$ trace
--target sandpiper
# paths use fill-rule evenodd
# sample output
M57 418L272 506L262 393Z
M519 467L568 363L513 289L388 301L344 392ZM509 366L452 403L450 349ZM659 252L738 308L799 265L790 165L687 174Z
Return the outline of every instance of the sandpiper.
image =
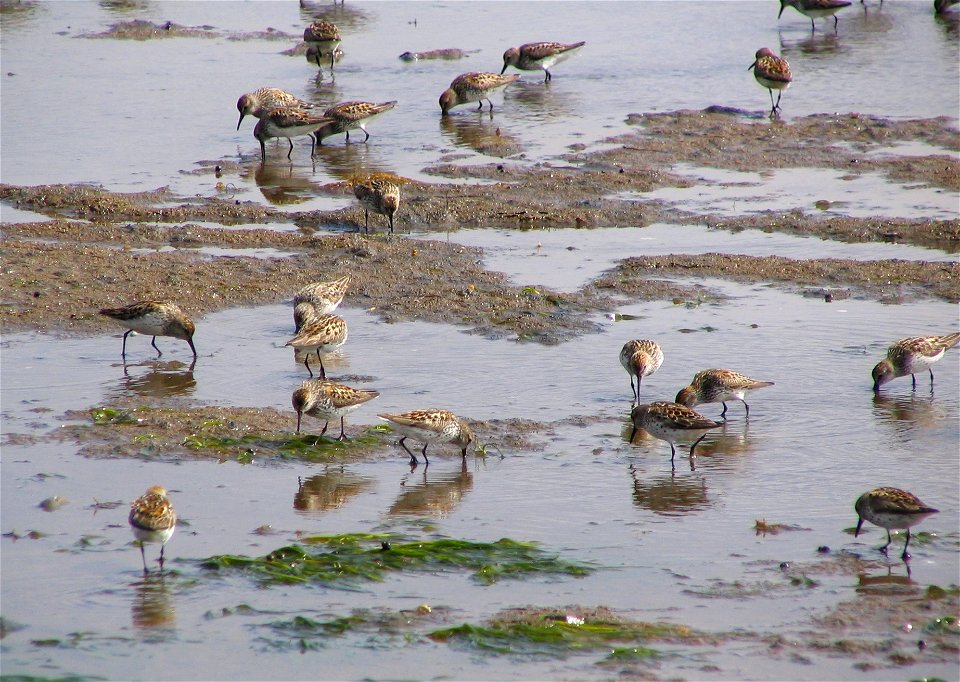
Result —
M336 280L316 282L306 285L297 292L293 298L295 331L299 331L303 324L310 319L332 312L337 309L342 301L350 281L350 276L348 275Z
M322 360L321 353L331 353L344 344L348 336L347 324L341 317L330 314L324 314L307 321L299 330L285 345L304 352L304 364L313 378L313 372L309 365L309 357L311 353L315 352L320 363L320 379L326 378L325 370Z
M156 344L156 336L169 336L187 341L195 358L197 354L192 338L195 332L195 324L176 304L164 301L141 301L117 308L105 308L100 310L99 314L112 318L128 329L123 336L122 357L125 357L125 348L127 337L131 332L153 336L151 343L159 355L163 356Z
M640 386L642 378L653 374L663 363L664 355L660 347L654 340L632 340L625 343L620 352L619 358L621 364L630 376L631 388L634 400L639 403ZM633 377L637 376L636 388L634 389Z
M493 105L489 98L493 92L520 79L519 74L503 75L485 72L471 72L459 75L451 83L450 87L441 94L439 101L443 116L447 114L453 107L475 101L479 102L478 110L482 110L484 99L488 102L491 113L493 109Z
M892 540L890 533L890 529L906 529L906 540L901 557L906 560L911 557L907 550L910 540L910 528L940 510L928 506L912 493L892 487L881 487L870 491L860 496L855 503L855 509L859 517L854 536L857 537L865 520L887 530L887 543L878 549L885 554Z
M788 61L778 56L768 48L761 48L756 52L754 61L747 69L753 69L755 78L762 86L768 89L772 105L770 116L774 117L778 115L780 110L780 101L783 91L787 89L792 81L792 75ZM779 90L776 102L774 102L772 93L773 89Z
M695 448L711 429L722 427L723 423L709 419L688 407L675 403L661 401L634 407L631 413L633 427L630 438L632 443L638 429L643 429L656 438L667 441L671 448L671 465L674 466L675 450L674 442L681 437L698 437L691 447L689 453L691 460L695 457Z
M331 22L323 20L315 20L305 30L303 36L304 41L315 56L317 66L321 67L320 58L326 54L330 54L330 66L332 71L334 65L337 49L341 42L341 38L338 27Z
M723 404L721 418L725 418L727 410L726 400L740 400L744 404L746 411L746 416L749 417L749 406L745 400L745 395L750 391L774 385L774 382L752 379L740 373L727 369L708 369L697 373L689 385L678 392L675 402L690 408L703 403L714 403L719 402Z
M354 129L361 129L365 134L365 142L369 139L370 135L365 126L373 118L395 107L398 102L394 101L376 103L361 101L350 101L341 103L329 108L324 112L324 116L330 119L330 123L317 130L316 135L318 143L324 138L338 133L345 132L347 142L350 138L349 130Z
M928 369L930 376L930 385L932 390L934 379L931 365L939 361L947 350L957 345L960 340L960 331L942 336L911 337L899 340L888 348L886 358L882 360L873 368L872 375L874 381L873 388L875 392L883 385L892 380L909 374L912 378L913 389L916 389L915 373Z
M462 456L466 457L468 445L476 439L474 433L466 422L451 412L443 409L424 409L398 414L381 414L377 416L389 423L393 429L402 434L399 443L411 458L410 463L414 467L418 463L415 456L406 446L404 442L407 437L424 442L422 453L425 465L430 465L426 453L428 445L434 443L451 443L461 448Z
M140 546L143 563L144 575L149 572L146 564L144 547L144 543L161 544L159 561L160 568L162 572L164 561L164 547L175 531L177 516L167 496L167 490L161 486L153 486L148 489L144 495L135 500L132 504L128 519L133 533Z
M390 235L394 230L394 217L399 208L400 202L400 184L395 177L384 174L374 174L363 180L354 181L352 185L355 197L359 200L364 208L365 218L365 232L369 232L369 211L386 216L388 222Z
M552 75L549 69L573 55L575 51L585 45L585 41L567 44L556 42L545 41L525 44L507 49L503 55L504 64L501 76L509 66L528 71L543 70L545 74L545 83L552 80Z
M243 95L238 99L237 106L240 116L237 127L237 131L246 115L252 115L259 119L268 112L277 108L311 109L316 106L312 103L302 100L291 94L279 88L265 87Z
M787 6L792 6L800 13L810 18L812 31L815 31L815 18L833 16L835 23L835 31L837 30L838 20L836 13L845 7L849 6L853 3L848 0L780 0L781 8L778 14L778 20Z
M301 109L286 108L280 107L271 110L262 116L254 128L254 136L260 143L262 158L265 162L265 141L270 138L283 137L287 138L290 146L286 157L290 160L293 147L292 138L305 135L311 136L311 157L315 148L315 143L312 135L317 129L330 122L326 117L320 116Z
M292 394L292 405L297 414L297 433L300 433L302 415L306 414L325 421L324 426L319 435L323 436L326 432L330 420L339 418L341 422L341 432L337 440L346 440L344 428L344 417L365 403L380 396L378 391L365 389L357 389L329 381L312 379L303 382Z

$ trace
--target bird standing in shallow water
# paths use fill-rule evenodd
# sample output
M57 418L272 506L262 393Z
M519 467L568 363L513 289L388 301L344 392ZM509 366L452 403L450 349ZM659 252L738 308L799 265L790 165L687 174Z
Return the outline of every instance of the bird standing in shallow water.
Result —
M275 108L263 115L254 128L254 137L260 142L262 161L265 161L265 141L272 138L283 137L287 138L289 142L289 148L287 158L291 158L293 147L292 138L305 135L311 136L311 157L315 149L315 141L312 134L323 126L329 123L330 119L301 109L287 108Z
M835 23L835 33L838 25L838 18L835 16L838 11L853 4L848 0L780 0L781 8L778 14L778 20L787 6L795 7L797 11L811 19L811 26L812 32L815 32L815 26L814 19L833 15Z
M351 277L348 275L336 280L316 282L306 285L299 290L293 298L295 330L298 333L305 322L322 315L331 313L338 308L343 299Z
M377 103L361 101L342 102L324 111L324 116L330 119L330 123L317 130L316 135L318 143L324 138L342 132L346 133L346 142L350 139L349 130L354 129L361 129L365 134L365 142L369 139L370 135L365 126L373 118L395 107L398 102L394 101Z
M792 74L788 62L784 59L778 56L768 48L761 48L756 52L754 61L747 70L753 69L755 78L762 86L768 89L771 101L771 109L770 116L775 117L779 115L780 109L780 101L783 91L788 88L792 80ZM773 89L779 90L776 103L773 99Z
M541 70L545 72L545 83L552 80L552 75L549 69L573 55L575 51L585 45L585 41L569 44L545 41L543 42L529 43L507 49L503 55L504 64L501 76L509 66L528 71Z
M161 544L159 561L160 568L162 572L164 561L164 547L175 531L177 516L167 496L167 490L161 486L153 486L147 490L145 494L132 503L128 520L136 540L139 541L143 563L144 575L149 572L146 564L144 547L145 543Z
M475 101L479 102L478 110L482 110L484 99L488 102L491 114L493 110L493 105L489 98L493 92L520 79L519 74L503 75L485 72L471 72L462 74L452 81L450 87L441 94L439 101L442 115L446 115L453 107Z
M304 30L303 39L309 49L315 57L318 68L321 66L320 57L329 52L330 58L330 68L333 69L336 57L337 49L341 42L341 38L338 27L331 22L323 20L315 20Z
M928 369L930 376L930 385L932 390L934 378L931 366L942 358L946 350L956 346L960 339L960 331L942 336L911 337L899 340L888 348L887 356L874 367L872 375L874 381L873 390L878 391L882 385L896 378L911 374L913 389L916 389L915 373Z
M197 353L192 340L195 332L195 324L176 304L164 301L142 301L118 308L102 308L99 314L112 318L128 329L123 336L122 357L125 357L125 346L128 335L132 332L153 336L151 343L159 355L163 356L156 344L156 336L169 336L187 341L195 358Z
M240 116L237 127L238 131L243 119L246 115L252 115L259 119L265 114L274 109L279 108L311 109L315 107L314 103L307 102L281 89L269 87L265 87L243 95L238 99L237 106Z
M320 365L320 379L326 379L325 369L322 360L322 353L331 353L344 344L348 336L348 331L346 323L341 317L330 314L325 314L312 319L306 322L292 339L288 341L285 345L304 352L304 364L313 378L313 372L309 365L309 355L315 351Z
M741 401L745 406L747 419L749 416L749 406L745 400L746 393L753 390L774 385L773 382L756 380L734 371L726 369L709 369L696 373L690 385L680 390L677 395L675 402L692 408L699 404L721 402L724 406L720 417L724 418L727 411L726 401L736 399Z
M909 559L908 547L910 540L910 528L940 510L928 506L912 493L892 487L882 487L870 491L860 496L855 503L855 509L859 517L854 536L858 538L864 519L887 530L887 543L878 549L885 554L892 540L890 529L906 529L906 540L901 558L905 560Z
M632 340L625 343L619 355L620 362L630 377L631 387L635 401L639 402L640 385L643 377L652 375L661 366L664 359L664 355L660 347L654 340ZM633 380L634 376L638 377L635 390Z
M688 407L675 403L661 401L634 407L631 413L631 419L633 426L630 437L631 444L638 429L643 429L656 438L667 441L671 448L671 465L674 466L675 450L674 442L682 436L699 436L690 448L691 468L696 447L711 429L722 427L723 423L709 419Z

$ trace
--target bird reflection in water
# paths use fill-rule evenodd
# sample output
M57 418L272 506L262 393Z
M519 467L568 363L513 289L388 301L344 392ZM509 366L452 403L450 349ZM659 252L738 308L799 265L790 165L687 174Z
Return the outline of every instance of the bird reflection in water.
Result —
M372 479L359 475L340 466L338 467L326 467L323 473L314 475L304 479L298 478L298 489L294 497L293 504L294 509L300 512L311 513L318 513L338 509L353 497L370 488L373 483Z
M169 592L168 577L162 572L152 572L141 579L131 584L134 590L134 595L131 604L131 620L134 627L145 630L167 629L174 630L176 625L176 612Z
M311 166L277 162L258 163L254 170L254 179L264 198L273 205L290 205L302 203L312 199L321 193L320 184L313 179L316 169L315 161L311 160Z
M500 123L489 119L485 116L446 116L440 117L440 124L443 137L457 146L469 148L481 154L500 158L504 158L524 151L522 144L514 137L505 132Z
M945 422L947 415L943 408L935 402L932 391L923 396L920 392L900 395L894 394L874 393L873 398L874 413L878 421L890 424L898 435L909 437L918 428L926 429L939 427Z
M900 595L905 596L918 595L925 590L912 580L912 574L909 561L900 561L905 568L905 575L894 574L894 563L886 564L886 570L872 575L865 572L858 573L857 593L863 595L872 595L887 596Z
M711 432L711 437L701 442L696 451L697 457L708 469L717 468L727 469L746 460L740 458L749 453L753 448L753 444L749 437L750 424L745 420L741 422L735 421L724 422L723 428ZM713 456L718 459L712 460Z
M800 56L817 58L832 58L839 54L848 52L850 48L834 34L826 32L813 34L806 38L798 40L787 40L781 39L781 56L787 59Z
M473 488L473 474L468 471L466 460L461 460L461 468L457 471L439 474L425 467L420 482L412 483L413 473L405 475L402 480L403 491L386 512L391 516L415 515L441 518L447 515L459 505L464 497Z
M183 396L192 394L196 387L196 381L193 374L196 363L196 357L189 364L179 361L169 361L151 360L133 364L123 363L123 376L115 389L110 392L112 397L135 395L159 398L174 396ZM130 372L135 368L148 368L145 373Z
M633 484L633 501L636 506L664 516L680 516L704 509L710 505L705 482L702 478L683 477L678 479L673 473L644 480L631 463L629 469Z

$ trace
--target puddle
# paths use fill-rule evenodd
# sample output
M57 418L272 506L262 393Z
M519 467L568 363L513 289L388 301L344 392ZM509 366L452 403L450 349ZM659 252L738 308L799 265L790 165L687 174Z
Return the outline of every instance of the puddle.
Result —
M661 200L681 205L684 209L724 216L733 216L745 213L773 212L781 214L797 209L810 213L836 214L853 217L926 217L932 219L956 219L958 208L956 193L928 187L915 187L892 183L878 173L864 173L849 175L830 169L784 169L755 173L685 166L673 169L679 175L696 179L697 185L687 188L663 188L641 195L646 200ZM624 193L614 198L628 199L631 195Z
M799 259L824 258L844 258L860 260L880 260L892 258L929 261L956 262L958 256L930 249L883 243L863 243L853 244L751 230L734 233L697 226L654 224L643 228L599 228L586 230L568 229L516 231L486 229L480 230L461 230L447 234L447 239L460 244L484 248L485 268L506 273L516 285L544 286L562 292L574 292L625 257L633 256L654 256L672 254L726 253L759 256L776 255ZM417 237L436 239L437 234L424 234Z

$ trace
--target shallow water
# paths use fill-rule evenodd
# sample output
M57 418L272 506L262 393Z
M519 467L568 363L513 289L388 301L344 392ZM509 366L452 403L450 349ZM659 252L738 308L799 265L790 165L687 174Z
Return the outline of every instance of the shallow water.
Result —
M327 619L364 608L400 611L428 603L445 616L435 627L482 620L514 605L605 605L642 620L667 620L714 632L749 631L792 637L842 602L858 599L856 576L820 574L813 589L782 589L781 563L817 562L819 546L880 560L881 529L852 538L854 498L878 484L902 486L942 510L920 527L935 537L914 547L911 589L956 583L958 574L960 367L957 349L935 366L936 382L896 380L874 397L869 371L895 338L955 330L957 306L934 301L892 306L854 299L828 303L767 286L696 280L731 298L693 308L662 302L626 303L595 320L603 330L554 347L484 339L452 327L416 322L385 325L359 307L342 309L351 337L329 371L382 394L348 418L348 425L374 424L375 413L441 405L476 420L524 418L548 423L533 450L495 449L463 466L453 449L441 449L412 473L400 448L386 445L372 460L338 466L255 459L250 463L82 458L71 441L32 440L60 428L63 414L134 396L151 405L184 399L213 404L274 407L289 415L277 430L295 428L289 394L307 374L282 344L293 334L288 304L220 311L198 320L196 365L182 341L158 339L165 356L158 360L145 337L130 337L126 367L120 360L120 334L80 338L38 333L5 334L0 348L3 433L2 533L43 533L43 537L1 540L3 623L20 626L0 642L4 674L101 676L109 679L610 678L596 653L551 657L505 657L401 635L349 633L304 653L278 646L271 623L301 615ZM280 56L286 41L233 41L227 33L273 28L298 35L309 17L292 3L31 3L3 14L2 180L16 184L86 181L125 191L169 186L185 194L216 194L213 174L184 174L202 161L233 157L243 165L224 181L232 197L299 208L345 204L348 198L317 196L318 188L362 168L391 170L412 177L442 156L488 163L470 144L493 129L517 139L531 162L624 130L625 113L723 104L761 112L767 97L746 70L756 46L784 51L799 78L784 97L785 116L854 110L896 117L957 115L957 34L922 2L890 2L842 12L839 34L810 33L808 19L763 3L352 3L333 15L347 36L334 84L298 58ZM484 588L460 573L401 574L350 589L284 587L262 590L240 576L211 579L191 561L220 553L259 555L308 535L387 531L488 541L508 536L602 569L585 578L505 580ZM717 251L758 255L956 260L951 254L892 244L853 245L753 231L730 234L701 227L656 225L646 228L535 231L461 230L445 238L485 248L485 264L520 284L574 291L626 255ZM681 452L671 473L668 445L648 438L628 444L629 382L616 357L625 339L658 339L667 361L643 386L643 399L671 399L698 369L725 365L777 384L752 395L750 423L733 403L726 428L702 442L694 471ZM289 165L278 147L261 169L249 123L234 131L238 94L267 84L323 101L400 99L398 109L373 122L368 145L326 142L314 166L300 142ZM842 679L958 678L958 666L926 664L861 671L856 656L804 650L802 656L775 655L757 638L720 646L676 646L650 670L657 677ZM559 67L548 89L535 78L497 99L493 123L464 108L442 125L435 98L457 72L498 68L503 47L539 38L588 41L587 50ZM157 482L168 487L183 522L166 549L173 575L144 580L125 520L130 499ZM934 189L904 188L871 176L840 185L854 193L830 211L937 217L950 206ZM128 42L77 37L132 17L214 27L223 37ZM669 199L714 212L740 196L716 170L692 169L706 181ZM829 200L835 177L811 170L813 187L778 184L781 210ZM78 103L73 132L32 135L34 110L63 110L63 102ZM461 62L402 63L400 52L453 46L481 50ZM904 565L893 555L868 578L905 577ZM808 530L756 536L757 518ZM749 596L716 596L734 581L761 588ZM69 502L53 513L36 506L54 494ZM3 205L3 221L35 218ZM475 38L461 38L463 24L477 27ZM122 503L114 509L93 509L94 501Z

